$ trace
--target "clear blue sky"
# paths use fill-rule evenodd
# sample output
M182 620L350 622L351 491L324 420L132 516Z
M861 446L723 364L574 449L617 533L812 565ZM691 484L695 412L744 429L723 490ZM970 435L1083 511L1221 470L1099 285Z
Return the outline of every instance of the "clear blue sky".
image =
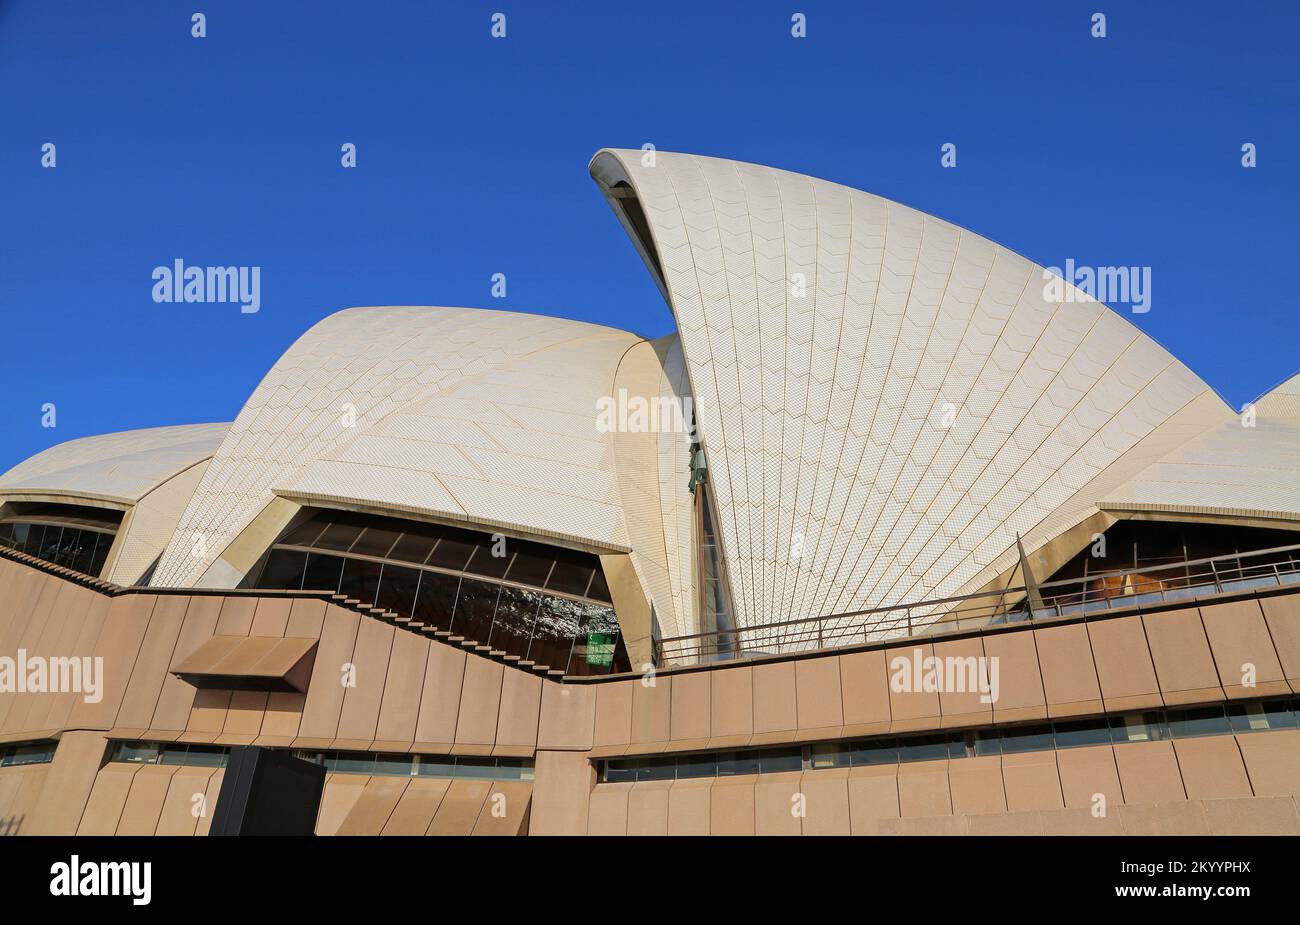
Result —
M1152 311L1132 318L1237 406L1300 369L1300 291L1296 276L1300 197L1300 4L1292 2L903 2L594 3L576 2L83 2L0 0L0 294L7 379L1 394L0 470L63 439L130 428L230 419L280 353L316 320L344 306L398 304L506 307L605 323L654 336L672 330L671 315L585 170L598 147L656 147L760 162L845 183L912 205L985 235L1041 263L1152 266ZM179 257L191 264L261 266L262 311L247 316L231 305L153 303L151 269ZM789 37L791 11L808 14L808 39ZM1090 38L1090 13L1108 13L1108 38ZM940 144L958 144L958 169L939 167ZM509 299L490 298L490 275L508 274ZM489 16L507 13L508 38L491 40ZM207 13L208 38L190 37L190 13ZM355 171L338 164L343 142L359 146ZM1258 145L1259 167L1240 167L1242 143ZM40 427L42 403L58 405L57 429ZM57 168L39 166L43 143L57 144Z

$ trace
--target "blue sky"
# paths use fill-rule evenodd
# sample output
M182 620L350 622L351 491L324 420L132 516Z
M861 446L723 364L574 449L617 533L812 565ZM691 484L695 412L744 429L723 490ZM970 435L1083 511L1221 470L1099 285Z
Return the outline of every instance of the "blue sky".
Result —
M658 147L770 164L872 191L965 226L1044 264L1151 266L1151 312L1129 316L1237 406L1300 370L1300 289L1296 281L1300 132L1300 3L771 2L626 4L497 0L491 3L95 2L0 0L0 313L8 374L0 399L0 471L50 445L84 435L167 424L230 420L274 360L315 321L348 305L423 304L506 308L597 321L655 337L672 329L671 315L585 170L598 147ZM178 258L195 265L261 266L261 311L242 315L236 305L153 303L151 271ZM790 14L807 13L808 38L790 38ZM958 144L958 168L940 168L939 146ZM489 37L492 12L507 14L507 39ZM1090 37L1090 14L1107 13L1108 37ZM508 299L491 299L490 277L507 273ZM206 13L208 37L190 37L190 14ZM357 144L358 168L340 167L342 143ZM1258 145L1258 168L1241 168L1242 143ZM44 143L57 144L57 168L40 167ZM57 405L57 428L41 427L43 403Z

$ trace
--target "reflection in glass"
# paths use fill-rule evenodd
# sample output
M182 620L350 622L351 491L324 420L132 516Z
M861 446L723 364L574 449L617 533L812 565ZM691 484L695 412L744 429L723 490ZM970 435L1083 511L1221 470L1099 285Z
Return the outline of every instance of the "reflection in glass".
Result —
M259 588L333 592L411 620L411 630L446 631L551 670L582 675L599 675L631 668L597 555L516 539L494 542L493 535L433 524L333 511L318 511L311 519L292 528L271 550L254 585ZM307 551L303 546L332 551Z

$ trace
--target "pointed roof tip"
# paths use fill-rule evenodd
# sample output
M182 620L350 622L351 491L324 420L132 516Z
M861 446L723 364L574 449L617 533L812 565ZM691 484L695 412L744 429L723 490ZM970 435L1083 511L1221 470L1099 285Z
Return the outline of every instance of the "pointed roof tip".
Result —
M1245 403L1239 411L1244 411L1246 406L1256 405L1263 400L1277 396L1300 396L1300 370L1283 379L1270 388L1261 393L1253 400Z

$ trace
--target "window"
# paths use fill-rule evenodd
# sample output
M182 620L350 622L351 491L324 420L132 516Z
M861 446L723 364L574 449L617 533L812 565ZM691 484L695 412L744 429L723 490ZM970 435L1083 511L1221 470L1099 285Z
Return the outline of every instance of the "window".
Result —
M413 615L421 574L418 569L386 564L383 569L375 603L378 607L405 615Z
M458 528L322 509L286 530L271 549L251 587L331 592L410 619L410 629L448 632L532 662L574 674L592 675L631 670L597 555L516 539L494 540L492 535Z
M463 578L461 583L450 627L453 633L470 638L487 640L489 635L501 586L497 584L470 578Z
M134 743L121 743L118 747L114 760L135 763L156 763L160 753L160 747L154 744Z
M677 760L677 779L688 779L718 776L718 763L715 755L709 754L701 755L685 755Z
M322 590L334 593L338 591L344 559L340 557L315 553L308 555L302 586L302 590ZM264 587L271 587L264 582L258 582Z
M759 753L759 773L776 773L784 771L794 771L801 770L803 766L803 758L801 746L792 746L787 748L766 750Z
M348 598L358 600L363 606L372 606L375 601L383 564L369 560L347 557L344 561L338 592Z
M268 559L263 574L263 583L273 587L294 590L301 589L303 585L303 578L307 557L307 553L290 550L274 550Z
M1085 611L1104 608L1108 600L1116 598L1169 600L1197 596L1217 582L1225 589L1277 584L1271 565L1287 563L1295 558L1295 551L1223 559L1257 551L1279 549L1300 543L1300 532L1223 524L1132 520L1119 520L1103 533L1102 542L1092 542L1044 581L1053 582L1086 579L1085 584L1040 589L1045 598L1062 593L1073 599L1071 611ZM1213 558L1221 559L1217 565L1190 565L1186 563ZM1144 570L1136 574L1121 574L1137 569Z
M221 746L172 743L119 742L113 748L110 760L117 762L208 767L225 767L229 750Z
M295 757L324 766L330 773L351 773L388 776L412 776L506 780L533 780L533 762L525 759L476 756L444 756L398 753L376 753L353 751L312 751L296 750L291 752ZM116 762L225 768L230 750L222 746L173 743L118 742L113 747L110 760ZM45 761L52 760L56 742L0 748L0 766L21 763L33 763L37 755L46 754ZM12 751L27 749L25 761L10 761L8 757Z
M98 576L102 570L121 519L120 512L75 505L18 505L18 511L0 522L0 545L85 574Z
M451 757L417 756L416 765L416 771L419 776L436 777L445 778L454 776L455 764L455 759Z
M1205 708L1171 711L1167 712L1167 722L1170 735L1175 738L1221 734L1231 732L1232 728L1223 705Z
M948 745L945 735L939 735L916 737L903 741L899 751L899 759L904 762L940 759L948 757Z
M1158 712L1145 712L1112 717L1110 721L1113 742L1142 741L1155 741L1169 738L1163 715Z
M904 736L812 743L807 745L610 759L601 763L599 776L605 781L667 780L717 776L749 775L852 766L859 767L1028 752L1170 738L1183 738L1274 729L1293 729L1300 725L1300 699L1274 699L1200 708L1093 717L1060 722L1026 724L943 733L921 733Z
M1062 722L1054 724L1056 747L1061 748L1106 744L1110 743L1110 733L1106 725L1093 720L1076 722Z
M1020 752L1025 752L1049 750L1054 747L1053 731L1050 725L1033 725L1021 727L1008 727L1002 734L1002 754L1010 754Z
M0 767L6 767L49 763L53 761L57 742L43 742L23 743L0 747Z
M375 757L371 773L383 775L409 776L414 774L416 765L413 756L409 754L380 754Z
M756 753L752 751L737 751L724 753L719 756L717 764L719 776L746 775L759 773L759 763Z
M886 739L860 743L851 749L850 754L851 763L855 766L866 766L890 764L896 764L899 760L899 745L897 740L891 739Z
M1297 729L1297 720L1300 713L1300 701L1265 701L1254 703L1238 703L1230 704L1227 709L1233 732L1243 732L1273 729Z

